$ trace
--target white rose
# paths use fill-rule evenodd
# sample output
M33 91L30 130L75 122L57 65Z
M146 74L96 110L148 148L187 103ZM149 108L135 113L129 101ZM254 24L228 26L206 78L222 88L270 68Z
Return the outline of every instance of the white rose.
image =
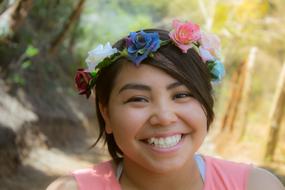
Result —
M220 53L219 54L221 47L220 39L216 35L203 32L201 34L201 40L200 40L202 48L210 52L212 56L216 57L217 58L219 57Z
M206 64L206 61L214 61L215 59L213 55L207 50L200 46L199 49L200 55L204 63L205 62Z
M111 44L108 42L107 42L104 47L102 44L99 45L94 49L88 52L88 56L86 60L85 60L88 66L88 71L90 72L94 71L95 67L105 58L110 56L116 53L117 53L118 50L116 48L112 48Z

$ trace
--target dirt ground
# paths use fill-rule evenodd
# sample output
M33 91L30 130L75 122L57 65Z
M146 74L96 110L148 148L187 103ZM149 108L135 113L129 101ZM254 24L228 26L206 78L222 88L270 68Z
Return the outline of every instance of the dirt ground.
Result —
M86 147L82 147L66 148L64 151L56 148L47 149L43 148L38 148L32 151L28 158L24 161L23 165L19 167L17 172L15 175L0 179L0 190L37 190L44 189L54 180L59 176L66 175L70 172L76 169L88 167L93 165L99 162L110 159L104 148L96 148L90 149L87 145Z

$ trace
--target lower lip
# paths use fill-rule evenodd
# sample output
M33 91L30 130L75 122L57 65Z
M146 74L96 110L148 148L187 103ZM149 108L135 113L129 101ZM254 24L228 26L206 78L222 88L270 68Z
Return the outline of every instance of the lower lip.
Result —
M181 148L179 147L181 147L185 137L185 135L183 135L180 140L177 144L171 147L167 148L160 148L153 145L148 144L144 142L147 146L151 148L151 150L157 153L170 153L175 152Z

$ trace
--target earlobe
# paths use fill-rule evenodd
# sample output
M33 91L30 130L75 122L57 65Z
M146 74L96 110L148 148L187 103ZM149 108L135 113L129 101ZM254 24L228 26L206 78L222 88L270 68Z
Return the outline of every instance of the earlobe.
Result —
M103 104L99 103L99 109L102 116L105 122L105 130L107 134L111 134L112 132L112 128L111 128L109 116L107 107L102 105Z
M109 124L107 125L106 121L105 124L106 122L105 126L105 130L107 134L112 134L112 129Z

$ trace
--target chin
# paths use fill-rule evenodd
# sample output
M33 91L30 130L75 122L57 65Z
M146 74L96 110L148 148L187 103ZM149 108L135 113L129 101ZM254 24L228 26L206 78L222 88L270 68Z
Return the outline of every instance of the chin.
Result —
M154 173L165 174L169 174L169 172L173 172L182 170L191 166L191 157L183 159L180 157L181 158L173 159L160 159L156 161L150 161L152 162L148 164L144 164L143 167L147 167L147 169L152 171Z

